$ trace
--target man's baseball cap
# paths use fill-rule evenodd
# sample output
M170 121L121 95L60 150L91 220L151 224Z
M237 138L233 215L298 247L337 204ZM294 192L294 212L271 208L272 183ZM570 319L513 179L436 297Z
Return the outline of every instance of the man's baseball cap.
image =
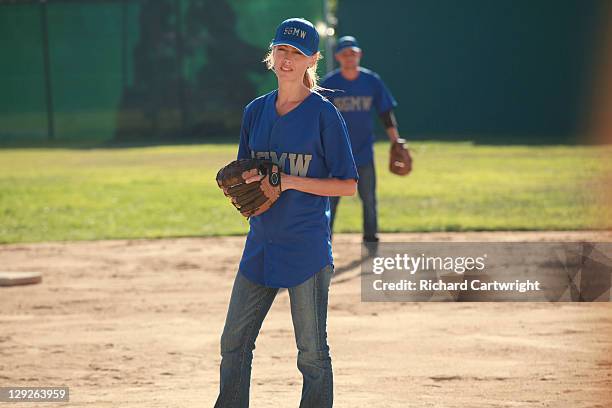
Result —
M355 37L351 36L344 36L340 38L339 38L336 46L335 53L337 53L341 51L346 48L350 48L356 51L361 51L361 49Z
M318 51L319 41L319 35L313 24L309 21L302 18L292 18L284 21L277 28L275 36L270 46L283 45L289 45L295 47L303 54L310 57Z

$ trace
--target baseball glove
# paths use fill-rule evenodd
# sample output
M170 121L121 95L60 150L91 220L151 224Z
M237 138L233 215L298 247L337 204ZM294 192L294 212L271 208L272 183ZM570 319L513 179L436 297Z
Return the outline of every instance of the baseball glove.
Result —
M412 168L412 159L408 150L404 145L406 141L403 139L398 139L396 142L392 143L390 151L389 169L392 173L403 176L407 175L411 172Z
M225 195L231 199L231 202L243 216L248 217L259 215L269 209L276 201L280 197L281 191L281 174L277 165L268 160L254 159L240 159L232 162L219 170L216 179L218 185L223 191ZM247 184L245 180L258 175L264 176L261 180Z

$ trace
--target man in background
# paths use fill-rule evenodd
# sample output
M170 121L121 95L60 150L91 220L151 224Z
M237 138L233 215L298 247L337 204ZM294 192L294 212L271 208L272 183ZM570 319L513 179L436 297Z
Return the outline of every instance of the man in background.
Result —
M374 243L374 245L367 245L369 249L377 246L378 238L377 206L376 193L376 179L373 146L375 139L373 129L372 110L374 109L381 119L388 137L392 143L398 141L399 137L396 120L393 111L397 103L379 76L374 72L360 66L362 51L354 37L350 36L344 36L339 39L335 51L335 57L339 64L340 68L329 73L322 81L321 86L326 89L323 93L330 99L342 114L348 127L354 158L359 173L358 193L362 202L363 212L363 243ZM331 215L330 227L333 233L333 226L340 197L330 197Z

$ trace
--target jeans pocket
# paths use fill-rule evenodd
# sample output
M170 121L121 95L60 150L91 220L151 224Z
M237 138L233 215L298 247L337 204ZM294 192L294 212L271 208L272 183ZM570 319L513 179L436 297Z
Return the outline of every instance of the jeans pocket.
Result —
M335 272L335 267L331 264L325 266L321 272L325 279L328 287L330 284L332 279Z

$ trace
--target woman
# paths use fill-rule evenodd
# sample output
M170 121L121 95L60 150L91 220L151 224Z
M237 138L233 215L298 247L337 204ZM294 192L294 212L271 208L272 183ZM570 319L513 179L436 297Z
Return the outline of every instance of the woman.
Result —
M239 269L235 279L221 342L220 392L215 407L248 407L251 366L257 335L279 288L288 288L292 317L298 351L297 364L304 378L300 408L328 408L333 404L333 376L326 331L328 290L333 271L329 223L329 196L349 196L355 194L358 177L345 124L335 106L317 92L316 66L320 55L318 51L319 37L313 25L308 20L294 18L285 21L278 27L265 63L277 75L278 89L254 100L245 107L237 159L256 157L273 160L281 169L281 195L269 210L249 219L250 227ZM260 180L256 176L247 182Z

